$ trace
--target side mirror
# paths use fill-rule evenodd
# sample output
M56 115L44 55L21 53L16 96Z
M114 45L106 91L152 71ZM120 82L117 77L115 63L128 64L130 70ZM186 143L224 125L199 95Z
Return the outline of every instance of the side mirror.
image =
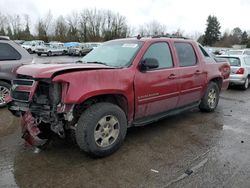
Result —
M150 69L158 68L159 66L158 60L154 58L147 58L143 60L142 60L140 64L140 70L142 71L146 71Z

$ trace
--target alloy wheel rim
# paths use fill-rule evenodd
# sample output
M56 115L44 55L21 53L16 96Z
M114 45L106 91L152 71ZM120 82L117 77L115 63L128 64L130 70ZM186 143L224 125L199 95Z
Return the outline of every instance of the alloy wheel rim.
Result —
M217 96L216 91L213 87L212 90L211 88L208 94L208 103L209 107L213 109L214 108L215 108L217 100Z
M6 104L5 99L5 97L9 95L9 91L10 92L8 88L3 86L0 86L0 105L2 105Z
M94 134L95 143L100 147L104 148L109 146L113 144L117 139L119 135L120 130L120 126L119 122L115 116L111 115L107 115L107 116L102 117L98 122L95 127Z

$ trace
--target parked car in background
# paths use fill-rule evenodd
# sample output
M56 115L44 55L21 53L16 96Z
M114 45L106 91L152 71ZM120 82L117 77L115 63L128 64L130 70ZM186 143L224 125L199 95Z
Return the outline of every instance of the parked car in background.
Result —
M40 55L44 54L48 56L59 55L63 55L65 54L67 50L66 49L63 45L62 43L62 46L60 42L59 44L57 43L44 43L44 44L37 47L36 48L35 52L36 52L38 56L42 56Z
M44 41L40 40L35 40L31 41L25 41L21 46L26 49L29 53L35 53L36 48L39 46L43 45L44 43Z
M8 101L9 110L15 115L22 116L22 124L23 138L30 144L36 146L42 146L56 135L62 138L67 138L66 134L71 135L73 140L75 139L80 148L87 153L100 157L109 155L117 150L124 141L128 127L135 126L140 126L154 122L168 116L198 107L202 111L211 112L216 109L221 91L227 89L229 82L230 67L227 61L215 62L211 56L204 50L202 46L191 40L157 37L159 38L123 39L109 41L89 53L76 63L63 64L42 64L38 66L30 65L20 67L17 71L19 77L15 81L19 85L12 89ZM18 95L22 88L26 88L25 92ZM29 77L29 83L21 81Z
M239 85L245 90L249 87L250 73L250 56L246 55L229 55L225 56L220 56L220 58L224 58L227 59L230 64L231 69L230 78L230 84L233 85Z
M14 40L14 42L20 45L21 45L26 41L22 40Z
M5 37L0 36L0 107L4 107L6 105L5 100L5 96L9 95L11 84L11 80L15 78L15 72L18 67L24 64L29 64L32 62L32 58L30 54L24 49L19 45Z
M237 50L229 50L227 53L227 55L250 55L250 49L241 49Z
M75 55L82 56L87 54L95 48L96 48L102 43L79 43L79 44L73 47L69 48L69 52L68 50L69 55Z
M76 55L81 56L82 54L83 47L84 43L79 43L75 44L75 45L70 47L68 50L68 55L73 56L71 55L75 56Z

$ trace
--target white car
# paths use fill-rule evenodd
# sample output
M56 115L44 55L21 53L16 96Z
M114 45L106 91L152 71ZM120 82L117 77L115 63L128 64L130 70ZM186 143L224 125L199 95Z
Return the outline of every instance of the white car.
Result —
M229 55L250 55L250 49L241 49L237 50L230 50L226 53Z
M39 46L43 45L44 43L44 41L40 40L35 40L31 41L25 41L21 46L26 49L29 53L35 53L36 48Z
M60 55L64 55L66 52L66 48L61 45L54 43L45 43L45 44L38 46L35 51L39 57L40 56L43 54L46 54L47 56Z
M241 87L245 90L249 87L250 71L250 56L246 55L227 55L225 56L220 56L220 58L224 58L227 59L230 64L231 69L230 78L230 84L233 85L241 85Z

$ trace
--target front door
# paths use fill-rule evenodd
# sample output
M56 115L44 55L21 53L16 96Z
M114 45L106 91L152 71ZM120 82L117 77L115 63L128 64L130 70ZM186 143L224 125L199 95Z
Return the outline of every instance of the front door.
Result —
M178 101L179 95L179 75L178 70L175 66L168 43L166 42L158 42L150 45L143 56L142 61L147 58L153 58L158 60L159 66L158 68L149 70L144 72L138 71L135 76L135 111L135 119L139 119L145 117L167 111L176 107Z

